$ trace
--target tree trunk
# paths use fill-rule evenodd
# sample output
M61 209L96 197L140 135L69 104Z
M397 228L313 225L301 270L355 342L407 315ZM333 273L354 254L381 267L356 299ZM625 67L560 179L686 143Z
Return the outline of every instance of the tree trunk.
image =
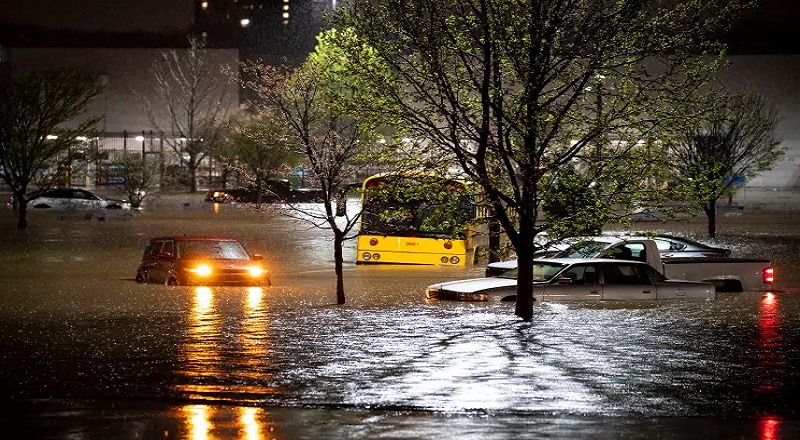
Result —
M22 198L15 194L15 198L18 202L18 217L17 230L26 230L28 225L27 213L28 207L28 201Z
M190 154L187 166L189 172L190 188L190 192L193 193L197 192L197 170L198 164L196 160L196 154Z
M518 269L517 290L517 299L515 309L515 314L525 321L531 321L533 314L533 252L528 244L517 247L517 265ZM522 240L526 242L529 240Z
M716 235L716 203L717 199L709 202L704 209L706 213L708 220L708 234L710 238L714 238Z
M492 263L500 261L500 249L501 243L500 239L501 229L500 224L494 216L493 213L489 221L488 229L489 231L489 237L488 244L489 250L488 263Z
M345 304L345 297L343 275L343 250L344 234L337 229L334 229L334 248L335 270L337 281L336 289L337 303L340 305Z

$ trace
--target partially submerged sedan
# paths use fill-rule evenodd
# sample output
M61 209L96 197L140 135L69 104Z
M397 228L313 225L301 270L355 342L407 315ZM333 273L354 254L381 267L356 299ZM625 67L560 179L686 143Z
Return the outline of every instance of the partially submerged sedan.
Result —
M263 265L263 256L259 254L249 255L240 242L232 238L201 236L168 236L151 239L146 247L135 277L136 281L143 283L151 282L172 285L230 285L267 286L271 285L270 275Z
M717 296L715 286L709 283L667 279L655 269L643 262L612 259L541 259L534 262L534 298L539 301L635 301L697 299L713 299ZM428 299L475 301L484 301L494 298L502 300L512 300L516 298L517 284L517 269L511 269L498 276L446 282L428 286L425 292Z

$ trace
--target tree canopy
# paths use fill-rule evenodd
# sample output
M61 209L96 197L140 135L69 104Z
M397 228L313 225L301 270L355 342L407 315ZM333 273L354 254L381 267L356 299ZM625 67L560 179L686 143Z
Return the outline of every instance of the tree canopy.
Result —
M778 118L777 109L761 95L752 93L712 95L708 100L708 106L701 109L685 109L686 113L695 113L699 114L697 123L686 127L676 139L670 150L678 181L694 189L708 218L708 235L713 238L716 234L716 204L723 195L734 192L743 181L769 169L785 152L775 134Z
M691 0L683 2L660 0L547 0L532 2L510 2L503 0L352 0L336 21L338 28L351 30L358 41L370 43L370 56L363 59L358 44L342 44L360 78L359 84L375 96L373 112L391 112L407 131L447 154L469 180L477 183L517 254L520 266L516 314L527 320L532 318L532 256L539 245L534 239L540 232L561 230L564 234L610 220L636 207L662 204L666 195L661 186L668 170L664 145L657 136L688 121L673 109L693 100L713 72L724 49L715 39L741 5L737 2ZM556 207L556 200L569 209L543 215L545 206ZM385 69L371 69L377 59ZM591 188L592 196L586 201L586 188Z
M345 304L342 246L344 240L350 238L360 218L360 212L349 212L346 208L346 190L348 182L370 164L375 150L380 148L378 131L379 123L372 113L362 110L369 102L351 82L356 78L348 66L351 60L326 45L326 33L319 38L320 45L304 64L297 69L253 63L244 63L244 86L254 91L259 98L250 104L263 115L275 115L286 128L285 144L291 147L302 157L314 186L320 188L323 195L321 207L290 205L286 213L309 223L315 227L329 229L333 232L335 270L337 277L337 303Z
M57 172L60 163L65 170L72 166L70 152L76 152L85 145L84 139L91 136L100 118L94 117L81 118L90 103L103 92L103 87L98 78L69 69L52 68L30 72L21 72L6 70L0 72L0 178L12 189L18 207L18 229L26 229L28 224L27 215L28 201L38 196L62 178Z

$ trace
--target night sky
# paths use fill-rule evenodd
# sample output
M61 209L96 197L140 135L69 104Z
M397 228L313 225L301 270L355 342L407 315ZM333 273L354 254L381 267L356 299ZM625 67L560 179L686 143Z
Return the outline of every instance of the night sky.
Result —
M94 31L100 30L122 32L144 31L149 32L171 32L184 30L190 27L193 21L193 0L1 0L0 5L0 24L18 24L33 25L55 29L83 30Z
M30 25L50 29L57 29L118 32L179 33L184 32L192 26L195 0L1 0L0 5L0 28L4 25ZM796 35L796 30L800 24L800 0L759 0L757 7L749 11L737 27L731 39L731 46L743 53L752 53L761 51L777 53L800 53L800 39ZM292 0L298 2L315 0Z

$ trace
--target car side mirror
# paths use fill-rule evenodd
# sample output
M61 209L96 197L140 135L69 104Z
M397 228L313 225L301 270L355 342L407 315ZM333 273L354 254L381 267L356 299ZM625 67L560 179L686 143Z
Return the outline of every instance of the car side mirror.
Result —
M253 260L263 260L263 255L261 254L253 254L252 257Z

